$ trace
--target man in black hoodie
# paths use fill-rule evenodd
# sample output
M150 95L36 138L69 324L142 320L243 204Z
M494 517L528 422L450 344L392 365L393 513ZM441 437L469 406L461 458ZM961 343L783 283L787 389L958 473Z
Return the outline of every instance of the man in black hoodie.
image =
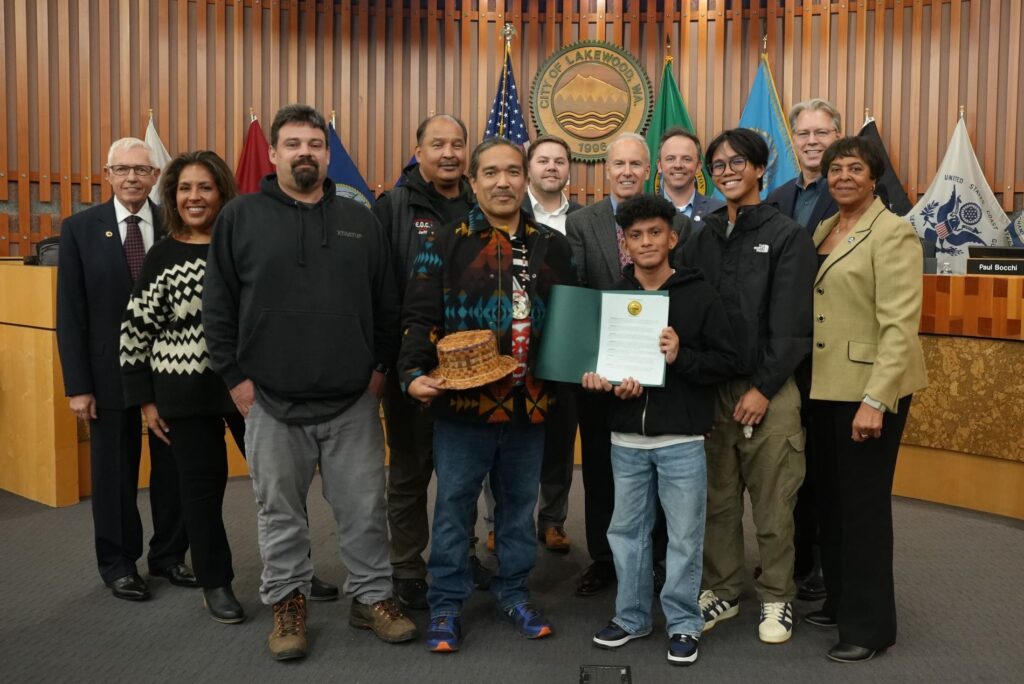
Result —
M800 396L793 377L797 367L810 350L812 318L811 293L816 270L814 247L806 230L759 198L770 153L759 133L743 128L724 131L708 146L707 159L714 183L726 198L727 205L705 217L705 228L684 245L680 252L682 265L699 268L720 295L730 318L739 355L739 377L717 386L715 427L706 444L708 465L708 501L701 602L707 629L738 614L738 597L745 581L743 535L744 489L749 493L762 571L755 583L760 602L759 639L770 644L789 640L793 625L792 602L797 592L793 578L793 510L797 491L804 477L804 435L800 419Z
M438 114L423 120L416 130L416 161L404 169L400 183L378 199L373 210L389 239L399 297L403 298L417 257L424 242L442 226L465 219L475 200L465 174L467 159L467 130L462 120L447 114ZM383 401L389 450L389 467L387 489L391 560L396 598L407 608L426 609L426 565L422 555L428 544L427 490L433 473L433 421L431 416L402 392L396 374L389 374L385 386ZM471 563L477 585L485 589L489 575L471 549Z
M703 435L711 430L714 412L713 383L727 380L735 374L736 359L728 317L717 293L694 268L673 269L668 259L679 238L671 226L677 210L669 200L651 195L640 195L619 205L615 221L623 230L622 246L632 259L613 290L658 290L669 294L668 326L662 329L658 342L666 363L664 387L643 388L634 378L625 378L613 391L618 400L610 406L611 458L616 498L608 535L619 582L615 618L592 638L597 647L616 648L652 632L653 550L649 542L659 500L667 522L666 580L660 596L669 638L667 658L672 664L691 665L698 657L697 645L704 625L699 603L707 483ZM595 373L585 373L582 384L587 390L612 392L612 384Z
M208 259L203 294L203 320L212 367L224 378L235 404L246 419L246 453L258 504L259 546L264 565L260 594L264 603L273 605L274 627L267 644L276 660L304 657L306 650L306 601L312 577L305 503L313 475L319 466L324 494L335 516L341 558L349 572L344 588L353 598L349 621L353 627L371 629L383 640L393 642L415 639L416 629L392 597L384 495L384 443L377 410L387 368L394 367L398 349L399 306L386 239L372 213L357 202L335 195L334 183L325 176L329 161L326 124L321 114L305 105L287 105L276 114L271 130L270 158L277 172L262 179L260 192L230 201L218 217Z

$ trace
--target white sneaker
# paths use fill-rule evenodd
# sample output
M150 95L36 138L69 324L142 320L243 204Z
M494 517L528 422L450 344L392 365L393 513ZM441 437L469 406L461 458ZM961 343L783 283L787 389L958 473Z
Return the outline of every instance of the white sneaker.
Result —
M718 622L734 617L738 614L738 601L729 601L719 598L713 590L703 590L699 597L699 604L705 623L703 631L708 631Z
M761 604L760 619L758 630L761 642L776 644L788 641L792 634L794 620L793 615L792 604L788 602L770 602Z

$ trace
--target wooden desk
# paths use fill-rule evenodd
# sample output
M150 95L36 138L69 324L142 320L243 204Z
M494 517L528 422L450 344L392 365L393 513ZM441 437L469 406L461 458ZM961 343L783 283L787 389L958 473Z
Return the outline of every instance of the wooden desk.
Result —
M1011 276L953 276L925 275L921 328L921 340L931 385L914 396L897 468L894 490L896 494L1024 519L1024 381L1024 336L1021 329L1024 316L1024 278Z

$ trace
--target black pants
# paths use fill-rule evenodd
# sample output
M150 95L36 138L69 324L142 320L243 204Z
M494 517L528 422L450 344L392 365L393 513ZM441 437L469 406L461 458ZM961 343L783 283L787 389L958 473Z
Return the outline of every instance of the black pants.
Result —
M184 518L191 545L191 557L198 582L204 588L215 588L229 585L233 579L232 557L223 521L222 508L228 473L227 452L224 437L225 422L239 448L244 453L244 421L239 413L223 416L201 416L165 419L170 429L171 450L177 462Z
M90 421L92 508L94 524L95 546L99 572L105 583L137 571L136 562L142 555L143 529L136 501L140 466L142 425L139 407L123 410L97 409L97 419ZM154 532L149 544L147 560L150 569L160 569L183 561L188 547L188 540L182 516L177 468L170 449L151 434L149 440L151 465L150 486L150 501Z
M893 574L893 541L891 493L898 451L912 396L899 400L897 414L885 413L881 438L857 443L851 439L851 426L860 402L813 401L812 436L818 461L818 503L822 564L827 594L823 610L838 620L840 642L872 649L883 649L895 644L897 626Z
M545 434L544 455L540 477L540 491L537 523L539 530L563 526L567 518L569 493L571 487L577 426L575 392L572 386L556 383L554 389L557 403L545 418Z

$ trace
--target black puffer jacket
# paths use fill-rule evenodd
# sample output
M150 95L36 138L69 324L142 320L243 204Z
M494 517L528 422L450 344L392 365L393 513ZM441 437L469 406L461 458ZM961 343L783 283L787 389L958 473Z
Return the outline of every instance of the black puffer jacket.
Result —
M798 224L767 203L740 208L733 233L727 238L728 215L725 206L705 217L705 227L680 249L676 258L682 265L700 269L709 283L719 292L733 327L740 360L739 377L746 377L766 397L771 399L810 351L812 338L812 288L817 269L815 250L809 234Z
M679 336L680 348L674 363L667 367L664 388L645 388L640 397L626 401L615 400L611 403L610 426L612 431L652 436L665 435L700 435L709 432L713 422L714 410L712 385L733 377L736 371L737 358L728 317L719 296L698 271L681 267L658 289L669 293L669 324ZM615 285L615 290L643 290L634 275L634 266L630 265L623 272L624 279Z
M474 198L466 178L460 180L460 195L452 200L440 194L420 173L419 164L415 162L404 168L400 184L380 197L375 204L373 210L384 229L392 249L392 259L399 295L404 295L413 264L428 235L445 225L465 219L474 203Z

